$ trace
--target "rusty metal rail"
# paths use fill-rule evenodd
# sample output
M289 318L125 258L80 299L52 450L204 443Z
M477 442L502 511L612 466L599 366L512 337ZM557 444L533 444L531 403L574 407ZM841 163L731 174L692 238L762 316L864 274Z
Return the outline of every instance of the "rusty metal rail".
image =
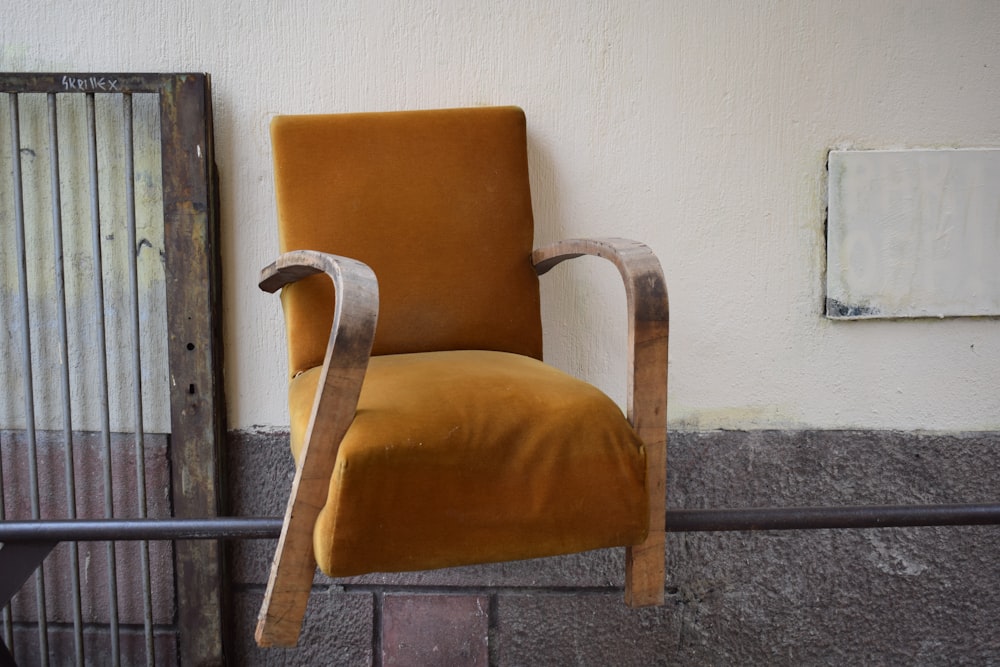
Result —
M282 517L216 517L201 519L83 519L75 520L9 521L0 523L0 543L17 543L73 541L79 542L117 540L194 540L278 538L282 524Z
M0 604L4 604L21 586L59 542L116 541L263 539L277 539L282 527L282 517L217 517L204 519L125 519L14 521L0 521L0 542L10 547L0 549ZM666 532L783 531L791 530L896 528L909 527L978 526L1000 525L1000 504L954 504L950 505L921 505L761 508L671 509L666 512Z
M1000 504L956 504L950 505L847 506L839 507L763 508L737 508L686 510L681 509L667 510L666 532L764 531L779 530L847 529L949 526L1000 525Z
M278 538L282 524L282 517L249 518L218 517L202 519L98 519L0 521L0 565L0 604L6 604L58 544L96 541L112 543L116 541L207 540Z
M691 509L668 509L666 516L666 532L710 532L927 527L1000 525L1000 504L947 504L943 505L900 505ZM269 517L217 517L201 519L117 519L14 521L0 522L0 543L14 543L62 541L247 539L276 539L280 535L282 516Z
M203 519L149 519L29 520L0 522L0 542L16 548L0 550L0 604L5 603L19 588L51 550L61 541L77 542L139 540L145 541L170 540L277 539L282 527L282 517L216 517ZM979 526L1000 525L1000 504L953 504L949 505L902 505L766 508L673 509L666 513L666 532L784 531L791 530L899 528L906 527Z

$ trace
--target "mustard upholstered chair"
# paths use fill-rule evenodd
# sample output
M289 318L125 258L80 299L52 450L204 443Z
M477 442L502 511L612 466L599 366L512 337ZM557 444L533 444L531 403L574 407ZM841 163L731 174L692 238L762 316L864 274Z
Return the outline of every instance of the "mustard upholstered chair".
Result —
M296 644L316 565L333 577L541 557L615 546L627 546L626 602L633 606L662 604L664 580L667 300L660 264L645 245L618 239L567 241L534 251L524 115L520 108L504 107L407 112L277 117L271 125L281 256L262 272L261 289L280 292L287 325L291 438L297 469L256 633L260 645ZM543 363L538 277L563 260L587 253L616 263L625 282L630 321L628 416L600 391Z

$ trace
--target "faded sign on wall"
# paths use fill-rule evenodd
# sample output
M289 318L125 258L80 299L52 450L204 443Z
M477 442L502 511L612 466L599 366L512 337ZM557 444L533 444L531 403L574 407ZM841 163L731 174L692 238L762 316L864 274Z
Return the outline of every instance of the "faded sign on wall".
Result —
M827 317L842 319L983 316L1000 315L1000 150L986 149L832 151L829 156L829 200L827 240Z

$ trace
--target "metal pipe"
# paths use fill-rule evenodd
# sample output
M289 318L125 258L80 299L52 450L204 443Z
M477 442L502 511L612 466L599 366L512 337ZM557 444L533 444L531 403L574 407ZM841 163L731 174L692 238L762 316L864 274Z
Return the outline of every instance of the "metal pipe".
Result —
M10 603L4 603L2 611L2 619L4 640L4 644L9 647L13 652L13 632L12 611ZM0 526L4 525L6 518L5 498L4 491L3 460L2 453L3 449L3 439L0 435Z
M103 269L101 242L101 230L95 98L93 93L86 93L86 101L88 128L88 145L92 238L94 270L93 283L96 301L95 313L97 320L96 325L98 340L99 382L100 386L102 437L104 460L104 501L106 518L114 517L112 474L112 456L110 436L109 390L104 302ZM120 666L120 646L118 614L116 556L114 541L108 543L108 607L111 639L112 665Z
M13 194L14 203L21 329L26 436L28 445L29 495L32 517L37 520L41 518L40 510L35 422L29 295L28 285L26 240L22 176L18 95L12 92L9 97L12 154ZM40 657L43 665L48 665L48 651L44 569L40 567L36 573L36 590Z
M64 257L58 135L58 115L56 94L47 93L48 113L51 200L52 204L53 245L56 297L60 343L60 370L61 392L63 407L62 422L64 449L64 468L68 518L75 519L77 515L70 380L69 345L65 283ZM76 664L83 664L84 660L81 592L79 568L79 548L72 541L69 545L74 644Z
M147 504L145 466L143 399L141 372L142 367L141 354L139 290L138 275L138 251L135 194L134 137L132 95L126 92L122 96L127 228L127 261L129 277L132 353L132 370L134 413L134 441L137 500L139 518L147 517ZM149 542L141 541L139 545L141 578L143 587L143 610L145 647L148 667L155 665L155 651L153 637L153 615L149 549Z
M807 529L843 529L975 525L1000 525L1000 504L957 504L949 505L847 506L843 507L757 508L736 508L689 510L668 510L666 518L666 532L724 531L800 530Z
M120 540L200 540L223 539L276 539L280 534L283 521L282 517L218 517L201 519L93 519L29 521L9 521L0 523L0 542L91 541Z
M4 604L1 615L2 619L4 642L7 646L13 646L13 635L12 610L10 604ZM2 431L0 431L0 523L6 520L5 492L4 473L4 466L2 453L4 451ZM16 156L11 149L11 157L13 160Z
M669 509L666 515L666 532L695 532L887 528L908 527L1000 525L1000 504L953 504L949 505L913 505L765 508ZM217 517L201 519L146 519L11 521L0 523L0 541L58 541L62 540L95 541L111 540L258 539L278 538L282 525L282 517Z

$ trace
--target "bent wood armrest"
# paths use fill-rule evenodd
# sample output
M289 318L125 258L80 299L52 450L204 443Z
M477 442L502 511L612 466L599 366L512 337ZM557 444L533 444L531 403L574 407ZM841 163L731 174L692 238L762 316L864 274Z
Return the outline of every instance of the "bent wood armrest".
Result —
M665 563L665 525L667 359L669 325L669 308L666 287L660 264L652 250L639 242L615 238L566 240L535 250L531 259L539 276L563 261L584 255L603 257L616 265L624 281L627 300L629 349L627 396L627 418L646 446L647 485L649 496L649 534L645 542L628 548L626 558L626 603L633 607L663 604L664 597Z
M340 442L353 420L373 341L378 309L378 289L375 274L368 266L355 260L313 251L302 250L285 253L261 272L260 288L271 293L310 274L326 273L333 282L336 296L333 322L317 391L292 487L255 634L257 643L262 646L293 646L297 643L316 567L312 537L315 521L327 498L330 480Z

